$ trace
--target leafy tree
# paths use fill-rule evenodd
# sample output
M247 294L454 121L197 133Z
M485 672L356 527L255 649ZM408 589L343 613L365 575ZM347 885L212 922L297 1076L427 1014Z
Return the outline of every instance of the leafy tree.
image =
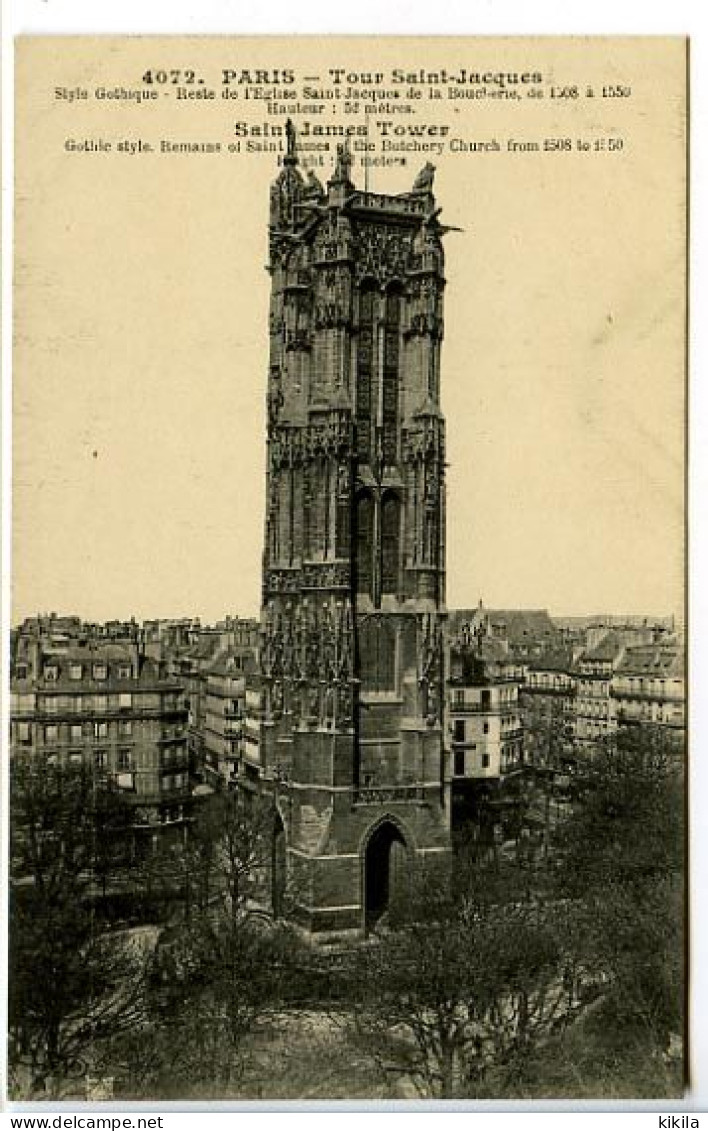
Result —
M608 983L605 1011L608 1025L636 1031L661 1049L667 1045L670 1033L682 1029L683 937L684 798L682 756L662 727L643 726L622 732L600 750L587 769L584 795L572 819L560 829L557 839L557 886L562 896L571 897L584 912L586 948Z
M584 794L571 822L564 824L556 841L563 858L562 885L568 895L582 895L592 888L620 882L633 884L681 872L683 868L683 773L674 749L660 727L640 727L620 734L601 748L586 767Z
M604 892L593 891L585 901L586 947L596 969L604 973L607 985L603 1014L607 1027L627 1040L643 1042L658 1053L667 1048L671 1033L682 1033L684 959L683 890L681 880L675 877L643 882L637 885L610 884Z

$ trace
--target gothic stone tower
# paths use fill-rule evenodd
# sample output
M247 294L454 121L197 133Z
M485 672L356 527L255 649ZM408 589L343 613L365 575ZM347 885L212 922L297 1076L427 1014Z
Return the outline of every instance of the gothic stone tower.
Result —
M339 146L336 169L325 191L312 172L306 180L299 171L293 126L287 123L288 149L270 197L270 365L268 383L267 489L260 661L259 736L255 753L261 777L273 791L279 815L274 854L274 900L286 872L302 919L313 932L368 928L385 912L401 872L425 861L444 862L449 849L449 784L445 715L444 586L444 422L438 405L444 259L430 165L421 171L410 192L390 197L354 189L349 151Z

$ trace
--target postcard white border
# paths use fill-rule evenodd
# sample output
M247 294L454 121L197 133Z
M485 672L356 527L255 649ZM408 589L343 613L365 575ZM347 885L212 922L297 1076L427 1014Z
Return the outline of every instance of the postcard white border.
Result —
M8 704L6 662L9 639L12 264L13 106L13 41L19 34L234 35L254 34L585 35L688 35L691 41L690 138L690 288L689 505L690 743L691 949L691 1051L693 1086L685 1101L667 1106L651 1102L552 1102L537 1104L471 1103L386 1105L387 1113L423 1114L433 1121L437 1111L475 1112L475 1122L491 1113L590 1112L621 1112L708 1112L708 965L703 956L708 953L708 841L703 807L708 798L708 385L706 374L708 355L708 252L706 215L708 196L708 39L705 6L688 1L635 3L601 0L573 8L558 0L479 0L475 3L453 0L444 5L416 0L365 0L335 6L332 0L248 0L169 0L24 0L2 0L2 342L2 638L3 678L1 702L4 733ZM302 1104L234 1105L210 1103L210 1112L239 1110L239 1123L257 1113L287 1111L309 1121L314 1112L363 1110L365 1104ZM200 1104L101 1105L101 1112L150 1110L171 1115L166 1124L175 1131L190 1125L172 1116L206 1110ZM1 861L0 901L7 905L7 758L3 756L0 796ZM4 918L0 912L0 969L6 969L6 934ZM0 1042L5 1040L5 999L0 1004ZM38 1110L37 1105L14 1105L11 1111Z

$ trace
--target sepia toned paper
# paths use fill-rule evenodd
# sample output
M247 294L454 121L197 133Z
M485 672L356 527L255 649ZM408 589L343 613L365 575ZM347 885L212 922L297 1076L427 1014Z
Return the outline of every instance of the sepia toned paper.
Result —
M554 614L617 613L679 615L683 605L686 51L681 39L119 39L39 38L20 40L17 47L16 300L13 602L16 616L57 607L75 609L88 617L253 613L258 607L264 476L268 190L284 154L286 117L299 129L303 163L326 182L342 135L326 130L351 128L356 186L390 194L408 190L425 161L433 162L444 223L463 229L449 235L441 396L449 426L448 604L548 608Z

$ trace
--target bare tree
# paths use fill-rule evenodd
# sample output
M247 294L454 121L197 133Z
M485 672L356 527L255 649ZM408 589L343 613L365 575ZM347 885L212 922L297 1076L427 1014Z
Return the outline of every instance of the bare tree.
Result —
M274 813L271 801L225 792L214 795L203 805L184 844L173 848L172 857L182 895L182 914L160 933L152 968L152 1028L142 1036L154 1046L155 1087L169 1089L178 1066L218 1086L227 1086L240 1078L246 1055L246 1039L258 1024L282 1007L290 996L300 943L294 931L284 923L274 922L268 913L274 829ZM165 1042L165 1034L172 1034L166 1044L172 1051L164 1067L158 1054ZM130 1074L134 1076L142 1058L132 1054ZM133 1040L122 1047L134 1050L140 1046Z
M484 887L471 884L465 895L424 884L410 895L409 914L395 927L374 938L354 955L350 976L354 1004L350 1015L355 1033L384 1068L410 1078L423 1096L446 1098L472 1094L489 1072L513 1074L542 1040L569 1023L585 1005L586 972L567 916L560 907L552 918L530 898L493 903L483 895Z
M103 886L113 864L102 842L107 824L125 828L121 801L83 769L60 769L33 764L13 766L11 777L11 843L8 1007L10 1063L16 1078L24 1077L28 1091L56 1090L68 1076L81 1070L95 1045L122 1028L136 1023L143 1006L142 960L122 935L108 933L95 912L96 881Z

